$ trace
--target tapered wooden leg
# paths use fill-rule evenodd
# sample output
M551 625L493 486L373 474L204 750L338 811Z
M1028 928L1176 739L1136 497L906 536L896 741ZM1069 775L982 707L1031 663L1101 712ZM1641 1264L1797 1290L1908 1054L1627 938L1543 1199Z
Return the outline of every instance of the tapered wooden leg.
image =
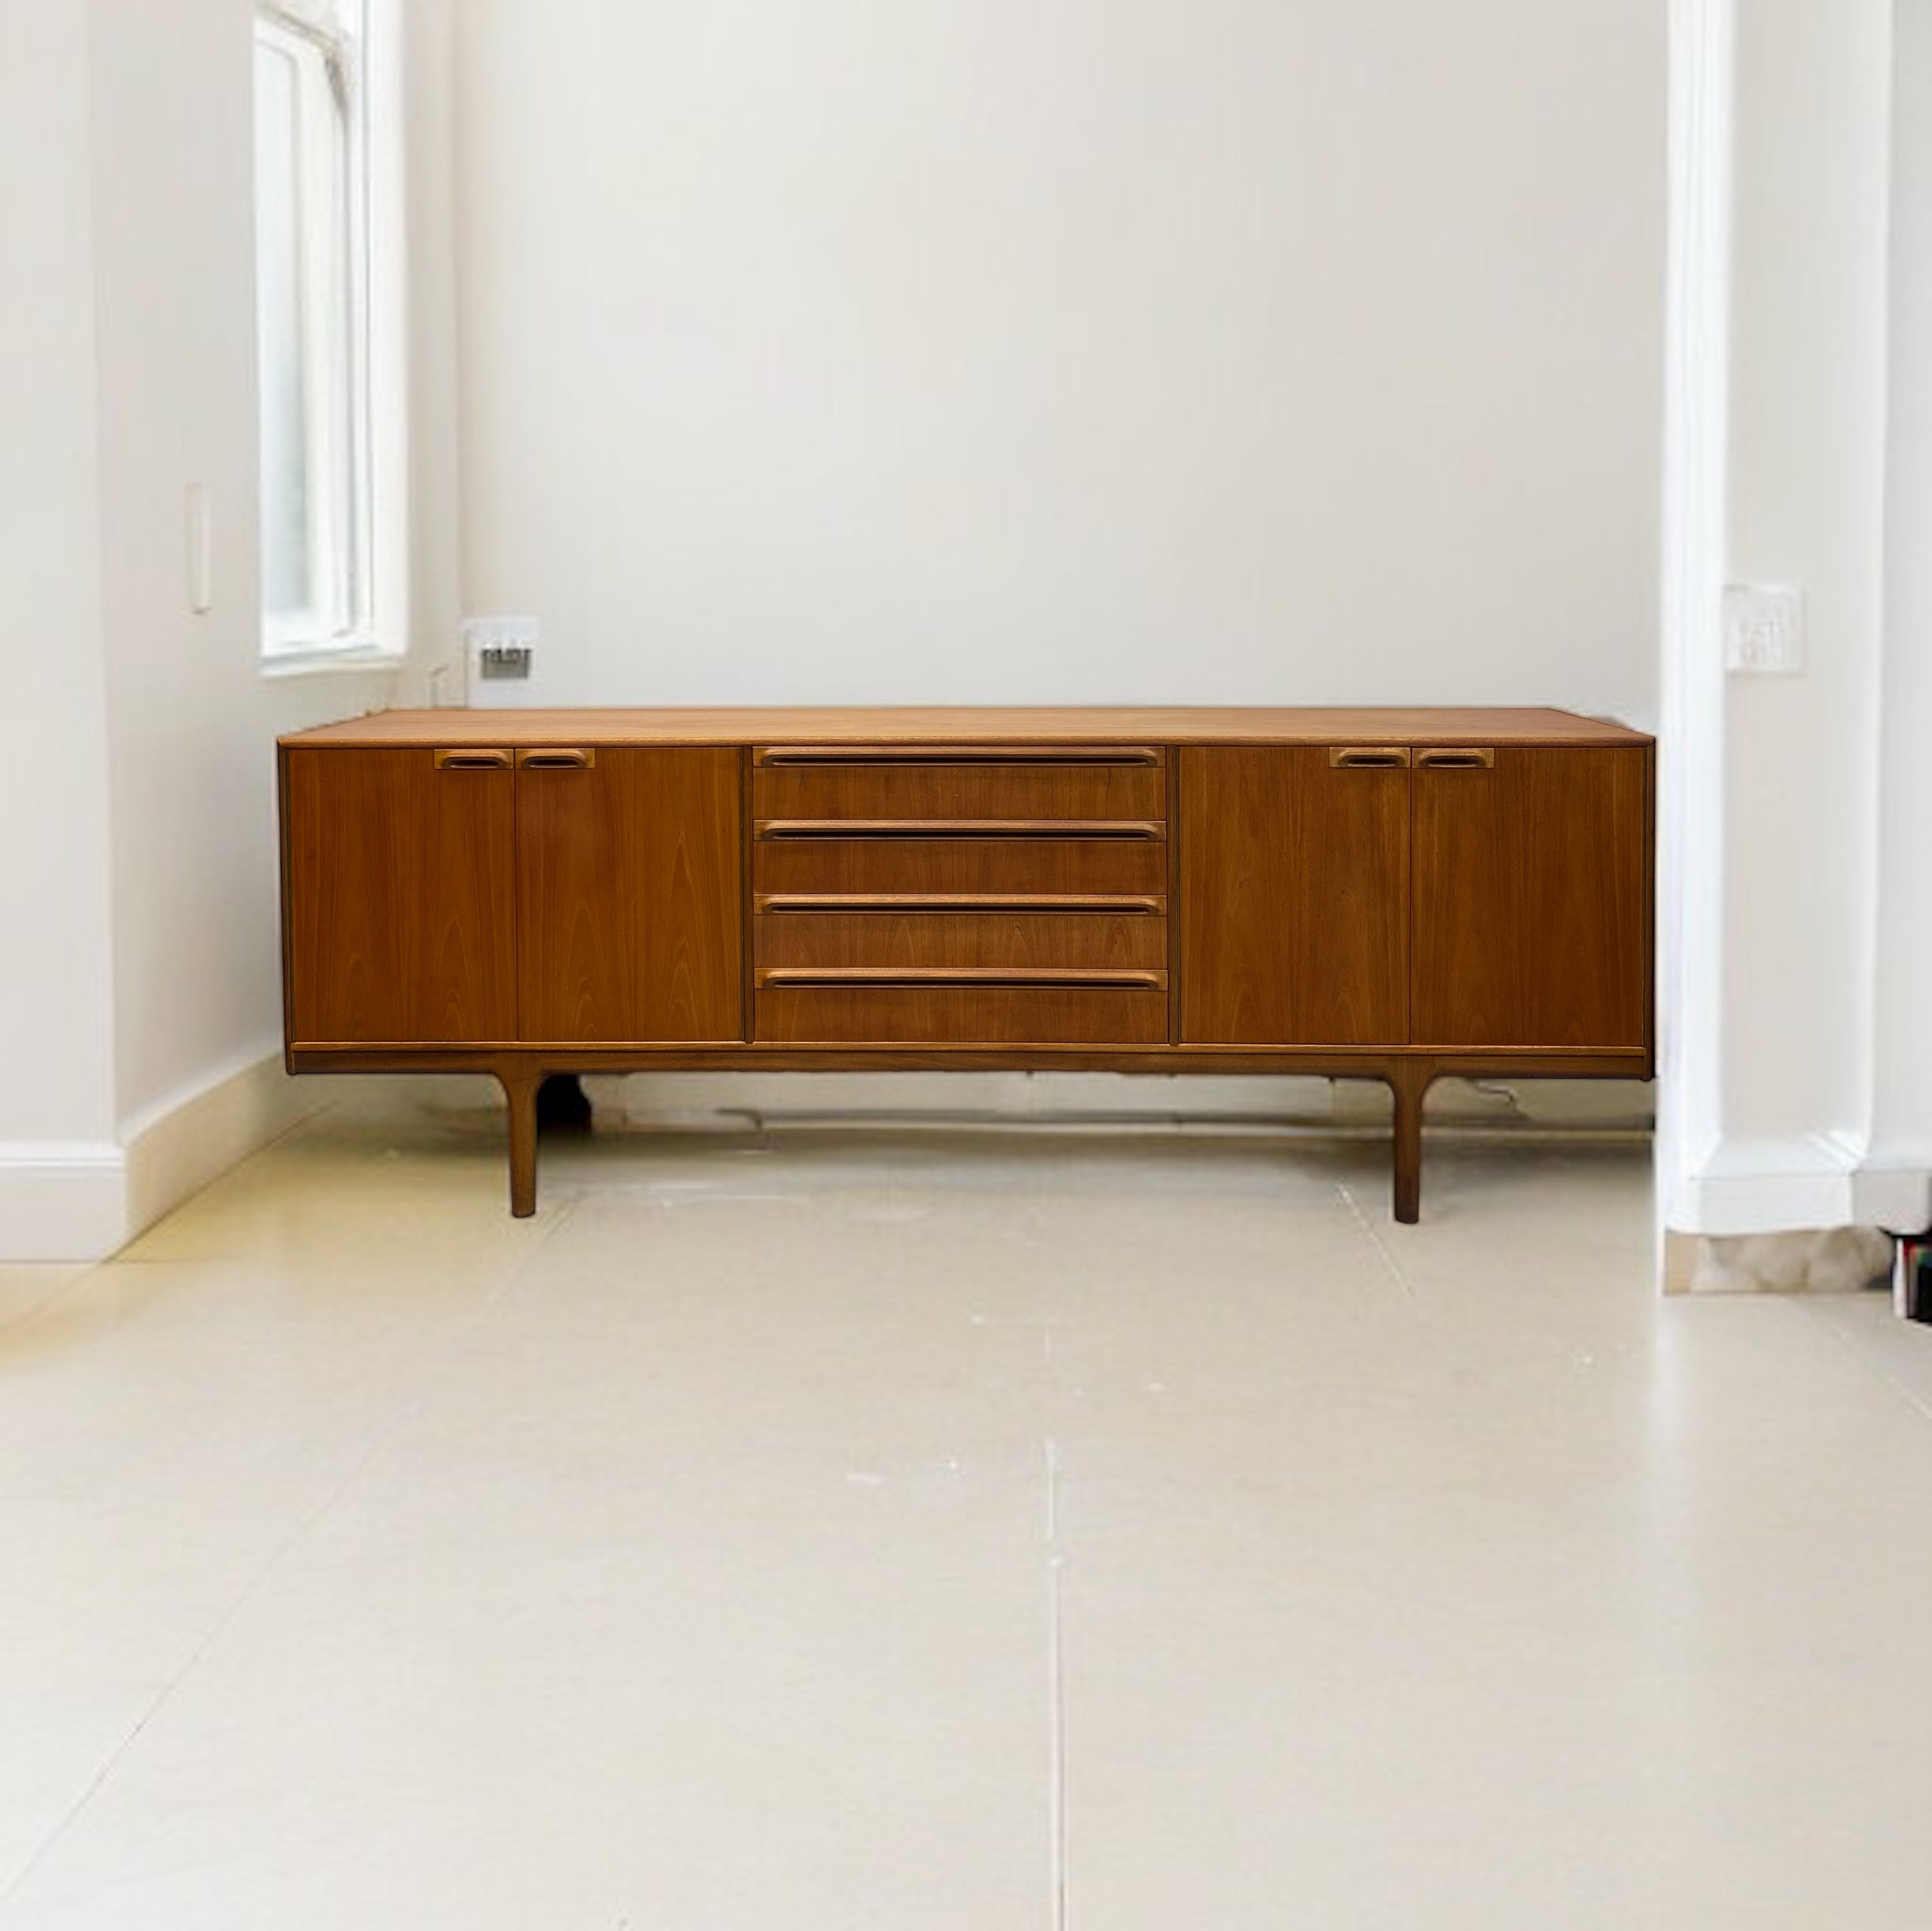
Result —
M536 1210L538 1143L537 1096L542 1075L518 1069L501 1071L498 1075L508 1102L509 1154L511 1210L514 1217L532 1217Z
M1423 1113L1426 1094L1436 1075L1426 1061L1404 1061L1396 1063L1388 1078L1394 1099L1394 1216L1397 1222L1412 1225L1419 1222L1420 1206Z

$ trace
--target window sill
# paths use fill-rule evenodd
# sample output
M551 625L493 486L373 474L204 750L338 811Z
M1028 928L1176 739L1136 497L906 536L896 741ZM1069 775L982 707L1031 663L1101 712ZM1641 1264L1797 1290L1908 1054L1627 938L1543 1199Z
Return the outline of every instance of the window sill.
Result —
M406 655L400 650L372 646L320 646L306 648L294 646L262 655L260 670L265 679L273 680L334 674L392 674L403 669Z

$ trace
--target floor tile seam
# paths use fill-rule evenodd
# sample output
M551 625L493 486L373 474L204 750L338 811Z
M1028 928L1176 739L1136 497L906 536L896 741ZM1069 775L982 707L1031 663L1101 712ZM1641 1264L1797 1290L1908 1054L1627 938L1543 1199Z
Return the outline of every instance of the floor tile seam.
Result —
M102 1791L136 1744L195 1673L223 1637L281 1571L295 1552L334 1511L421 1406L421 1394L399 1401L386 1416L373 1418L364 1449L262 1558L224 1609L218 1612L201 1637L148 1701L140 1714L112 1749L70 1804L9 1879L0 1879L0 1910L9 1906ZM520 1267L507 1270L460 1321L454 1334L466 1334L481 1323L520 1273ZM567 1203L556 1213L526 1260L542 1250L572 1216L574 1203ZM455 1336L446 1330L410 1350L418 1364ZM372 1371L370 1384L388 1371L387 1367Z
M148 1699L134 1722L113 1745L73 1801L10 1879L0 1885L0 1910L9 1906L100 1794L123 1761L217 1644L285 1562L292 1551L334 1507L374 1456L381 1443L372 1441L326 1493L308 1509L266 1554Z
M1048 1624L1048 1915L1052 1931L1066 1931L1067 1899L1066 1864L1066 1743L1064 1614L1060 1489L1062 1450L1058 1437L1050 1433L1042 1439L1046 1493L1045 1550Z
M1424 1305L1406 1270L1369 1218L1346 1182L1337 1182L1336 1186L1357 1228L1366 1237L1384 1267L1406 1300L1420 1311Z
M44 1294L0 1320L0 1336L24 1330L44 1317L54 1306L111 1263L104 1261L84 1267L70 1279L50 1288Z
M1880 1361L1856 1336L1849 1333L1806 1303L1812 1297L1796 1294L1784 1297L1805 1321L1829 1334L1850 1357L1862 1378L1874 1381L1885 1387L1923 1420L1932 1423L1932 1402L1906 1384L1888 1366Z

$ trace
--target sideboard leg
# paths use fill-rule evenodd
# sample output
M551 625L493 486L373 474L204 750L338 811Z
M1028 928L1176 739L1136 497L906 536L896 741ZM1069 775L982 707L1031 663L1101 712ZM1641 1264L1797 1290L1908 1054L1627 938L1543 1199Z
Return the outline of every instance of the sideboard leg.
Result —
M1397 1061L1388 1077L1394 1100L1394 1214L1398 1223L1414 1225L1420 1220L1420 1208L1423 1114L1426 1096L1436 1075L1432 1066L1425 1060Z
M508 1104L511 1211L514 1217L525 1218L533 1216L536 1209L538 1141L537 1096L543 1076L519 1069L501 1070L498 1075Z

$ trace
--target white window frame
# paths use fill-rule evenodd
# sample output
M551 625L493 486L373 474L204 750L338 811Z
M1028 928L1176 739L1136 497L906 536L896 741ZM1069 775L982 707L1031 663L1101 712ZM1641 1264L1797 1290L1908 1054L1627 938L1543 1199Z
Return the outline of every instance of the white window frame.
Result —
M337 179L330 154L319 150L302 157L304 193L294 217L303 258L303 406L306 421L308 545L318 573L334 579L334 592L300 613L271 614L262 597L261 650L265 670L274 673L392 663L404 655L407 643L407 320L405 280L400 0L365 0L360 35L331 0L255 0L256 45L320 53L334 92L345 178Z

